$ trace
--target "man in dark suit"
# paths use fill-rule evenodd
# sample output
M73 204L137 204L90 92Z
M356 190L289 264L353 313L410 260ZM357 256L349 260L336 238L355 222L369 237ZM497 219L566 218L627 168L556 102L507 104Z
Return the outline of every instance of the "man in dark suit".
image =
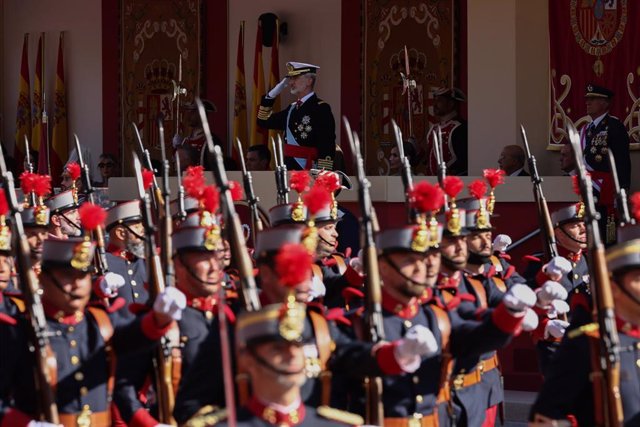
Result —
M504 170L507 176L530 176L524 169L525 163L525 154L523 149L518 145L506 145L503 149L498 160L498 162L500 169Z
M258 125L264 128L281 130L285 131L286 143L284 147L285 162L289 170L298 170L315 168L320 169L332 170L336 149L335 121L329 104L317 97L314 91L317 75L318 66L304 63L287 62L287 76L266 95L262 98L257 119ZM289 105L283 111L273 112L272 108L276 98L286 86L289 86L291 94L296 96L297 100Z

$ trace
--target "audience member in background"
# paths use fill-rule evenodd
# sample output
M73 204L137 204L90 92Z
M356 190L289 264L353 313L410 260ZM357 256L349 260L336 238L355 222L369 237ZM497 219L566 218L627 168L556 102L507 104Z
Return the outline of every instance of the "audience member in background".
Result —
M504 147L498 160L499 167L505 172L507 176L530 176L524 169L525 163L525 154L523 148L517 145L509 145Z
M568 143L562 145L560 152L560 167L562 171L564 176L572 175L576 167L574 155L572 146Z
M200 154L199 150L194 147L190 145L185 144L180 146L176 148L176 156L179 156L181 172L185 171L187 167L192 166L196 166L200 164Z
M389 173L390 176L397 176L401 175L402 163L400 158L399 151L397 146L393 146L390 152L389 157L389 164L390 168ZM415 165L416 157L416 149L414 144L409 140L403 143L404 154L408 159L413 171Z
M115 156L109 153L102 153L99 158L98 166L101 177L101 181L95 182L92 184L96 187L108 187L108 182L111 177L115 177L120 176L119 164Z
M266 171L270 170L271 154L267 146L268 145L260 144L259 145L249 146L245 161L246 163L246 167L248 171Z

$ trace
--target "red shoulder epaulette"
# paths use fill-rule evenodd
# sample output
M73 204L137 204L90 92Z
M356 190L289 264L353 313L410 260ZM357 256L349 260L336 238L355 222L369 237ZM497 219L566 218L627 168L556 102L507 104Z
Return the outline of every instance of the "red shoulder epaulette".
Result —
M327 320L342 324L346 326L351 326L352 322L346 317L343 309L339 308L333 308L326 311L325 317Z
M543 261L539 258L532 255L525 255L522 259L522 260L530 262L541 262Z
M4 313L1 313L0 311L0 323L9 325L14 326L17 324L17 320L14 318Z

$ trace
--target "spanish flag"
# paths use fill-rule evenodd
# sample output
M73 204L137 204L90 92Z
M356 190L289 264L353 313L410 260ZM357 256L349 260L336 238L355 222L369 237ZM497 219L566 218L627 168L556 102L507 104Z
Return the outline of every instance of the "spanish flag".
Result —
M15 143L14 157L19 168L21 167L25 153L25 136L31 141L31 108L30 85L30 76L28 58L28 34L24 35L22 56L19 83L19 92L17 104Z
M250 117L251 123L250 145L267 144L268 131L258 126L257 121L257 116L262 96L265 95L265 86L262 53L263 43L262 45L263 35L262 24L259 19L256 38L254 62L253 84L252 108Z
M235 142L238 138L243 144L247 144L247 117L246 94L246 85L244 59L244 21L241 21L237 49L237 60L234 99L233 141L232 143L234 158L237 156Z
M60 34L55 83L54 92L53 125L53 130L51 144L51 157L50 161L51 167L51 172L54 182L58 180L62 172L63 166L66 162L68 158L68 137L67 114L67 103L64 70L64 61L63 57L64 47L64 34L62 31Z
M43 137L42 114L43 110L43 63L44 33L42 33L39 40L38 45L34 83L33 102L31 118L32 120L32 139L31 141L33 150L39 151L41 142Z

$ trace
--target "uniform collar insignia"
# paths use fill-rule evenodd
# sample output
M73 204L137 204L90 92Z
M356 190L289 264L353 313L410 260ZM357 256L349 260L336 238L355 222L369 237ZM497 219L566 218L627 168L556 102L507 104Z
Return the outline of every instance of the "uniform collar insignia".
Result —
M293 409L286 413L281 412L275 408L264 404L254 396L253 396L247 406L247 407L252 414L266 421L270 424L285 427L290 427L298 425L303 422L305 415L305 405L301 402L299 403L297 409Z
M46 317L54 320L62 324L70 326L74 326L80 323L84 318L84 313L80 311L74 313L69 315L65 315L65 313L48 303L43 300L43 307Z
M617 329L626 335L631 337L640 339L640 325L634 325L621 319L616 316Z
M382 293L382 305L383 309L394 314L399 317L405 319L409 319L414 317L418 313L419 303L419 299L414 298L408 303L403 303L399 301L383 290Z
M136 257L135 255L125 249L123 249L113 244L109 244L106 249L107 252L117 257L119 257L128 261L135 261Z

